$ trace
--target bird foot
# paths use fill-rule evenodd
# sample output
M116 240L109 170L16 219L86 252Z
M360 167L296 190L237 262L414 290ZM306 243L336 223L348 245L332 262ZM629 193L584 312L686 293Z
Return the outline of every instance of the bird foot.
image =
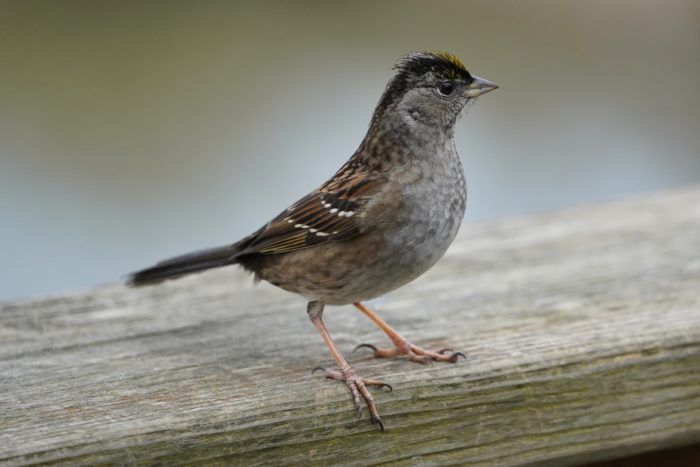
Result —
M348 366L336 371L328 370L322 367L317 367L312 370L312 373L319 371L323 371L326 378L344 382L350 391L354 405L358 413L358 417L362 416L363 407L361 403L360 396L364 399L370 413L370 419L372 424L376 424L383 433L384 426L377 409L376 404L371 394L368 389L368 386L373 386L392 390L391 386L378 380L360 378L351 367Z
M455 352L451 349L443 349L436 351L428 351L405 340L395 342L395 347L390 349L382 349L370 344L359 344L352 352L365 347L373 350L375 358L392 358L397 356L406 355L409 360L415 362L423 364L431 363L434 361L443 362L456 363L459 357L466 358L464 354L460 352Z

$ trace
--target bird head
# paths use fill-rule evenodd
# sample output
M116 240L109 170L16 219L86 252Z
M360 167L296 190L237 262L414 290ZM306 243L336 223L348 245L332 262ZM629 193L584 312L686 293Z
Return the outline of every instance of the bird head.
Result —
M446 52L431 51L429 52L412 52L402 57L394 66L395 74L388 84L377 108L375 117L380 118L392 115L412 127L422 126L451 128L462 113L469 101L479 96L498 88L496 84L471 74L457 57Z

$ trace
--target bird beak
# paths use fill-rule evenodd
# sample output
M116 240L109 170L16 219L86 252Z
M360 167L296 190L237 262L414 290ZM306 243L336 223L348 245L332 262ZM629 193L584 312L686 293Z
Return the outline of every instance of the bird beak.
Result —
M473 98L477 97L494 90L500 87L494 83L482 78L473 75L473 81L465 88L464 95L469 98Z

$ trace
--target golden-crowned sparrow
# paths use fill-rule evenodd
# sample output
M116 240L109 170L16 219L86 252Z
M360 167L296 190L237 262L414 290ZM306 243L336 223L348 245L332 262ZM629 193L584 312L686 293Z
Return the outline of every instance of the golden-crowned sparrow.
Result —
M129 285L146 285L220 266L238 264L259 278L307 298L309 315L338 364L338 371L325 371L328 378L345 382L359 411L361 396L369 408L371 421L384 429L368 386L389 387L382 382L359 377L336 348L322 320L324 305L353 304L385 332L396 347L389 349L379 349L368 344L376 357L406 356L412 361L424 363L433 361L455 362L461 353L427 351L409 342L360 302L382 295L415 279L436 263L452 242L462 221L466 202L466 184L454 140L454 126L470 100L497 88L495 84L470 74L456 56L443 52L415 52L402 57L395 66L396 73L389 82L373 114L368 132L357 150L331 179L292 205L256 232L233 244L197 252L167 260L131 275Z

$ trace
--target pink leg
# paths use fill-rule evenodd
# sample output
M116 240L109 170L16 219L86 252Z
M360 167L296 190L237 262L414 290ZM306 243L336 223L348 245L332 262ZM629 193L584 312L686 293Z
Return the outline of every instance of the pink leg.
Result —
M390 391L392 387L378 380L365 379L358 376L338 350L326 328L322 320L323 304L319 302L310 302L308 306L308 312L312 322L318 330L338 365L340 371L330 371L318 366L314 371L319 369L324 371L326 378L345 382L352 395L353 402L360 415L362 411L360 396L363 398L369 410L371 422L378 425L381 431L384 431L384 426L379 414L373 398L366 386L387 387Z

